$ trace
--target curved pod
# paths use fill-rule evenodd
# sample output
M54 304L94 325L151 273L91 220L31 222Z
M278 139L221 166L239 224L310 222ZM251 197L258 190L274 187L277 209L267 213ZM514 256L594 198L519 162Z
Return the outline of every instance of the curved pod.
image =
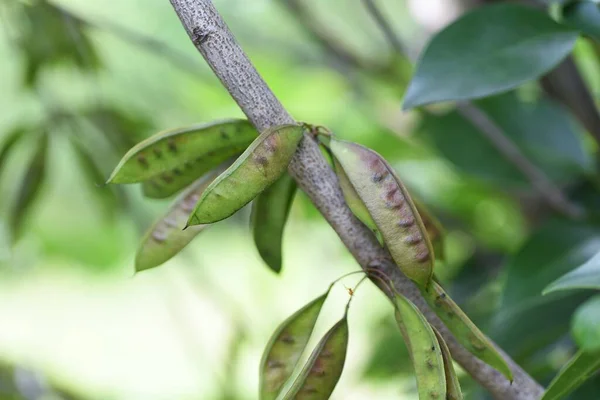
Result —
M271 337L266 347L261 360L260 367L260 400L275 400L286 382L291 376L309 340L320 312L328 294L329 289L325 294L310 302L280 324Z
M157 185L161 182L168 184L178 176L190 170L194 171L195 175L189 182L246 148L258 135L256 130L247 120L237 119L231 119L160 132L137 144L126 153L112 173L107 182L121 184L142 182L157 177Z
M446 384L447 396L446 400L462 400L463 397L458 378L455 371L453 363L451 354L447 345L445 341L439 332L432 325L432 328L438 340L442 354L446 379Z
M283 398L285 400L325 400L329 399L341 375L344 366L349 338L349 330L346 316L336 323L324 336L317 345L297 378L294 382L290 390Z
M443 289L437 282L433 281L427 290L421 289L423 296L429 305L454 335L459 343L474 355L503 374L508 379L512 382L512 373L508 365L493 345L452 299L446 293Z
M243 207L278 179L285 173L290 162L303 135L304 129L301 125L282 125L268 130L262 133L231 166L214 181L204 192L188 222L189 225L213 223L227 218Z
M296 182L289 174L286 173L274 183L255 198L253 202L251 218L254 241L260 255L270 269L279 274L282 267L282 245L283 233L290 209L297 189Z
M206 177L200 178L178 197L172 204L164 215L157 219L145 235L138 249L135 260L136 271L141 271L159 266L177 254L201 232L210 225L199 225L183 230L189 216L201 194L216 177L219 172L215 172Z
M419 400L446 400L446 377L442 352L440 345L432 328L416 306L403 296L396 294L394 301L396 309L395 316L410 353L415 371L419 396Z
M391 167L375 152L363 146L353 143L332 138L330 144L331 151L339 162L356 192L364 204L382 236L394 260L405 275L421 286L426 287L432 278L434 258L433 250L421 218L406 189Z

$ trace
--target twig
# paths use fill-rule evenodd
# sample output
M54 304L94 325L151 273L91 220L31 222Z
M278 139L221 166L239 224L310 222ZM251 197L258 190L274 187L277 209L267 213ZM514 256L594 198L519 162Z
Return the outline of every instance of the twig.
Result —
M514 142L507 137L500 127L475 105L469 102L460 102L456 104L457 108L457 112L473 124L484 137L508 160L524 175L536 191L541 194L543 199L555 210L568 216L575 219L583 217L585 211L578 206L570 202L559 188L548 178L546 174L528 159Z
M462 347L427 305L414 284L403 275L392 261L388 251L382 248L371 233L352 213L347 206L335 175L321 154L317 144L307 136L301 143L288 170L336 232L363 269L378 268L393 280L395 288L419 307L431 323L438 328L448 343L454 357L472 376L492 393L495 398L506 400L538 400L543 389L513 361L506 356L515 378L512 384L498 372L472 355ZM170 0L189 36L212 69L252 123L261 131L272 126L294 121L267 86L236 41L210 0Z
M581 218L584 214L583 209L570 202L560 188L553 183L543 171L525 156L517 145L509 138L503 130L472 102L464 101L456 104L458 113L474 125L477 129L500 153L505 159L511 163L522 173L532 186L541 196L546 203L556 211L571 218ZM394 51L403 56L408 57L400 39L396 35L391 26L372 0L363 0L369 11L375 20Z

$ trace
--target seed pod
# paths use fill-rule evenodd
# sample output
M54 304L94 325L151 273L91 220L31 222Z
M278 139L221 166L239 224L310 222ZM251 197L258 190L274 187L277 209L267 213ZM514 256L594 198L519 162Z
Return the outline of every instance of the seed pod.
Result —
M181 166L162 173L142 183L142 190L145 197L161 199L169 197L186 187L207 172L221 164L223 160L227 160L242 153L251 141L226 148L197 157L195 161L185 162Z
M396 293L394 301L396 309L395 316L410 353L416 375L418 391L420 400L446 400L446 377L444 369L444 363L441 348L433 329L417 307L407 299Z
M251 219L255 244L261 257L273 272L279 273L282 265L282 241L284 229L297 187L295 180L286 172L283 176L254 199L252 209Z
M446 385L447 395L446 400L462 400L463 397L458 378L452 361L452 357L448 347L445 341L441 335L435 327L431 326L438 340L442 354L446 379Z
M299 375L294 382L288 393L284 396L283 400L325 400L329 399L341 375L345 361L349 337L348 325L346 315L341 320L336 323L324 336L317 345Z
M166 185L177 175L177 171L193 170L195 173L189 172L188 183L247 147L257 136L257 132L247 120L226 120L205 124L200 124L184 128L169 130L158 133L139 143L128 151L112 173L107 182L120 184L141 182L154 178Z
M512 381L512 372L502 356L498 352L493 345L449 296L445 292L437 282L433 281L429 288L420 290L427 302L456 338L458 342L474 355L500 372Z
M330 290L297 311L279 326L271 337L265 349L260 366L260 400L272 400L276 398L286 382L292 374L309 340L320 312Z
M212 223L222 220L230 216L243 207L278 179L284 174L296 150L298 144L303 135L304 129L301 125L282 125L263 132L230 167L213 182L204 192L188 222L189 225Z
M423 203L414 198L412 199L421 218L434 252L436 259L443 260L445 259L444 244L444 238L445 232L443 227L439 220L430 211Z
M190 214L203 191L216 177L219 171L215 171L209 175L199 179L188 188L175 200L166 213L157 220L147 232L136 254L135 266L137 272L156 267L167 261L178 253L209 225L199 225L183 230Z
M379 231L368 210L351 183L343 168L337 160L333 157L333 161L336 174L346 202L351 211L363 224L373 231L382 246L383 244L383 239Z
M363 146L353 143L332 138L330 144L332 152L344 170L356 192L365 205L382 236L394 260L407 277L424 287L429 283L433 272L433 263L434 257L433 250L422 221L406 189L391 167L375 152Z

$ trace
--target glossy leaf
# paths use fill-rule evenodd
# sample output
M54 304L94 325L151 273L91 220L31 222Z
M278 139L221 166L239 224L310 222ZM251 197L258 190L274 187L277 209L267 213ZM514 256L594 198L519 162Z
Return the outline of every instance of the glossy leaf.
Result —
M341 320L336 323L324 336L317 345L297 378L289 391L283 398L285 400L325 400L329 399L342 373L346 357L349 337L348 323L345 315Z
M279 325L269 340L262 357L260 365L260 400L274 400L278 395L293 372L310 338L320 312L330 290L299 310Z
M356 192L366 207L383 238L394 260L405 275L421 286L427 286L433 273L433 250L422 221L408 192L395 172L377 153L360 145L353 143L332 138L330 145L331 151L339 162Z
M587 352L600 354L600 295L596 295L580 306L573 317L572 332L574 339L582 350Z
M545 294L561 290L580 289L600 289L600 253L598 253L582 265L562 276L544 289L543 294Z
M589 36L598 41L600 41L600 4L597 2L589 0L591 1L572 1L564 6L562 13L563 19L565 23L570 25L579 30L584 34Z
M189 225L212 223L222 220L232 215L251 201L258 195L276 181L285 173L290 162L303 135L304 129L301 125L282 125L265 131L254 141L238 159L209 186L203 194L188 222Z
M201 232L210 225L198 225L184 229L188 218L196 203L205 189L217 177L217 171L199 179L181 194L173 203L165 214L157 219L145 235L136 255L135 264L136 271L141 271L159 266L176 255L184 248Z
M400 295L396 294L394 300L396 311L396 319L410 353L416 375L419 399L423 400L428 399L446 399L447 390L446 385L446 376L444 368L444 362L441 348L433 329L417 307L409 300Z
M588 353L581 351L576 354L573 357L561 370L549 385L546 391L540 400L558 400L563 399L574 390L582 384L593 374L600 369L600 354Z
M477 327L460 308L448 295L438 283L434 281L427 290L422 289L421 292L429 305L454 335L459 343L463 345L467 350L480 359L500 372L508 379L512 381L512 372L504 359L489 340Z
M499 4L479 7L466 14L434 36L420 57L412 80L405 96L403 108L409 108L434 102L480 98L512 89L526 82L537 78L554 67L570 53L578 36L577 32L552 20L545 12L527 6L515 4Z
M286 173L274 183L254 199L252 209L251 217L254 241L260 255L270 269L279 274L282 267L282 246L284 229L293 200L297 189L295 180L290 175Z
M439 343L443 359L446 379L446 388L447 392L446 396L446 400L462 400L463 397L460 385L453 363L450 351L445 341L437 329L432 326L434 332Z
M185 185L179 181L184 174L188 184L204 173L246 148L257 135L256 131L248 121L231 119L160 132L139 143L127 152L110 176L106 183L136 183L156 178L156 184L172 185L176 179L179 183L179 188ZM171 192L175 189L169 188Z
M547 99L541 99L533 103L522 101L514 92L479 100L477 105L533 163L542 169L552 179L559 182L568 182L584 173L593 171L593 163L590 156L584 149L581 137L583 131L564 108ZM421 134L437 148L443 156L464 172L497 185L503 189L512 188L531 190L531 186L522 173L483 136L481 132L461 115L454 111L443 115L430 114L425 117L421 126Z

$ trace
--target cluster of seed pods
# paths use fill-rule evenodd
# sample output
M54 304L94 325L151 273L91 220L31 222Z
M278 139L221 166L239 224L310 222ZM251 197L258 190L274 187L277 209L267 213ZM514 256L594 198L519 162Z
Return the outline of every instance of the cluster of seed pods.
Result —
M298 368L301 355L305 351L320 312L334 282L329 287L326 293L309 303L280 324L271 337L265 349L260 366L260 400L273 400L277 398L288 400L296 399L301 400L325 400L329 398L341 376L345 362L349 338L347 317L350 301L346 307L344 316L325 333L313 350L307 361L292 382L290 383L294 371Z
M512 377L510 369L503 358L480 330L471 322L463 311L454 303L433 278L434 253L430 238L432 236L441 249L442 225L431 215L423 205L413 202L407 190L391 166L377 153L361 145L341 140L329 135L323 142L328 146L334 159L333 163L345 198L351 210L365 225L375 232L390 252L394 260L404 274L415 282L433 309L467 350L502 373L511 381Z
M147 197L158 198L168 197L187 187L183 195L175 201L165 216L161 217L148 231L138 251L136 259L136 271L148 269L161 264L176 254L209 224L227 218L257 197L253 215L254 238L260 254L271 269L277 272L281 269L281 238L291 203L296 189L295 182L286 173L287 167L304 132L303 125L284 125L272 128L259 135L247 120L227 120L161 132L141 142L128 151L111 174L107 183L142 183L143 192ZM217 170L232 157L241 154L236 161L218 176L203 177L206 173Z

